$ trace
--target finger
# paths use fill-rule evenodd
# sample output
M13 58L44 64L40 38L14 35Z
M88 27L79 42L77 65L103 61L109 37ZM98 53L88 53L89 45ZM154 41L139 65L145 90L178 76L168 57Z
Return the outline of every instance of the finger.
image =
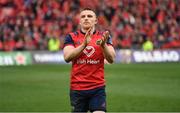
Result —
M109 31L105 31L103 35L104 39L104 41L108 41L107 40L109 36Z
M104 31L102 38L101 38L103 41L106 40L107 36L105 32Z
M88 37L89 34L90 36L90 32L92 28L90 27L87 31L85 35L85 37Z
M105 36L104 35L101 39L104 43L105 37Z
M105 41L105 37L103 36L99 41L99 45L104 45Z
M87 31L88 34L90 35L90 34L92 27L90 27Z
M90 32L92 28L91 26L88 30L88 32Z
M106 31L105 34L106 37L109 37L109 31Z
M102 39L98 39L96 42L97 45L101 45L102 43Z

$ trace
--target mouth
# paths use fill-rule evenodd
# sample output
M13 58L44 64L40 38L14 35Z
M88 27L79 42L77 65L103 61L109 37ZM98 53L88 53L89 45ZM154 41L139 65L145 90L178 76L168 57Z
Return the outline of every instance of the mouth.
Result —
M84 24L91 24L88 22L84 22Z

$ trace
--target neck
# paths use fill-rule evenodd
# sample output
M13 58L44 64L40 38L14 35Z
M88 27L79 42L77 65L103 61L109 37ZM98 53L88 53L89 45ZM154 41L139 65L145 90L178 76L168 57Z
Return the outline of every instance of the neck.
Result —
M81 30L84 34L85 33L89 30L87 29L85 29L81 28ZM92 35L94 33L95 29L95 27L93 27L90 32Z

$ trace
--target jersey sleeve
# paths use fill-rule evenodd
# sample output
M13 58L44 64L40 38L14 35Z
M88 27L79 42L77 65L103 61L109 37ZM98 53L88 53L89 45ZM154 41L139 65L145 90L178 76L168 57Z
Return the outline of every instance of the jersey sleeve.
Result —
M108 45L113 45L112 40L112 38L110 34L106 42Z
M65 37L64 42L64 47L68 45L70 45L74 46L74 42L70 34L69 34Z

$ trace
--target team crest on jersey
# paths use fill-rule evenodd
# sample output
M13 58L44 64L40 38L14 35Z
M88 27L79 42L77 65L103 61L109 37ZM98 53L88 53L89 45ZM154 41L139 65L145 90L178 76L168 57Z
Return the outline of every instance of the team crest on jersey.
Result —
M94 47L92 46L87 46L83 51L89 58L95 51Z

